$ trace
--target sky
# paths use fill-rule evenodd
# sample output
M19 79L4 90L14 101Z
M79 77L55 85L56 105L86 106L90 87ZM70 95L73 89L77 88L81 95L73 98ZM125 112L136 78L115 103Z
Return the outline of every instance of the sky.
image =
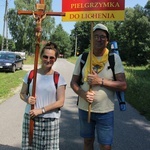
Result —
M63 27L63 28L66 32L70 34L72 29L74 28L74 26L75 22L63 22L62 23L61 18L62 17L59 16L55 17L56 26L57 25L61 23ZM6 0L0 0L0 34L3 35L3 28L4 20L5 6ZM125 7L132 7L132 8L137 4L138 4L144 7L146 4L148 0L125 0ZM62 10L62 0L53 0L52 5L52 10L55 12L61 12ZM14 0L8 0L8 9L10 8L14 8ZM12 35L8 34L8 38L11 38L11 36ZM5 31L5 35L6 37L6 33ZM8 32L9 34L9 31Z

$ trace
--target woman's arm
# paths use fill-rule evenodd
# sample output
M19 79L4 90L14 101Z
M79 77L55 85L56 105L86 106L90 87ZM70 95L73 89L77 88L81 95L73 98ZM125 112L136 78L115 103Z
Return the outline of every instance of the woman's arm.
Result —
M45 112L57 109L63 107L65 99L65 94L66 86L62 85L63 86L59 86L57 89L56 97L56 101L55 102L44 107L45 111Z
M20 98L25 102L29 104L34 105L36 102L36 98L32 96L29 96L25 93L27 93L28 85L24 82L23 82L20 94Z

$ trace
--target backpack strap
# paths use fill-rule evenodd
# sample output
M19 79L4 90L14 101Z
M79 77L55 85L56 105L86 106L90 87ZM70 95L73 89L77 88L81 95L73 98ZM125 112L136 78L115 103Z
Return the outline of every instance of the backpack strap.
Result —
M116 91L116 95L119 103L120 109L121 111L125 111L126 109L126 105L124 97L124 92ZM114 55L113 53L109 53L109 61L110 67L113 73L114 80L116 81L115 72L114 68L115 64Z
M27 90L26 95L30 94L29 93L29 86L31 82L34 77L34 70L31 70L28 76L27 85Z
M111 69L113 74L114 80L116 80L114 66L115 68L115 64L114 55L113 53L109 53L109 57L108 58L110 66Z
M85 64L89 53L88 52L84 52L81 57L80 64L80 71L79 78L78 85L82 85L83 84L82 81L82 70Z
M30 94L29 93L29 87L31 82L34 77L34 70L31 70L28 76L27 85L27 90L26 95ZM57 89L59 77L60 74L58 72L54 71L54 75L53 76L54 82L56 89Z
M81 71L84 66L86 62L88 54L90 54L88 52L84 52L81 57L80 66L81 64Z
M89 53L88 52L84 52L81 57L80 64L80 70L79 79L77 83L79 86L83 84L82 79L82 70L85 64ZM77 104L78 105L79 100L79 96L78 95Z
M57 90L58 84L58 82L60 74L56 71L54 71L54 77L53 75L54 81L54 83Z
M54 71L54 73L53 78L56 89L57 90L59 78L60 74L56 71ZM60 108L57 109L60 110Z

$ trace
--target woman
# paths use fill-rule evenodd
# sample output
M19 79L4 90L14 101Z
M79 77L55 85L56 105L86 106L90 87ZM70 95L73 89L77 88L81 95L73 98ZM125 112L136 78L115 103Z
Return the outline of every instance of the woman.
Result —
M52 67L55 62L56 61L59 54L56 44L55 44L51 42L45 45L42 50L40 55L41 63L41 67L37 71L36 88L36 92L35 97L31 96L32 95L32 88L33 80L31 83L29 87L29 94L30 96L27 95L28 87L27 81L28 79L29 74L28 72L24 78L23 83L23 85L20 94L21 99L27 103L25 110L23 125L22 134L22 150L32 149L33 150L59 150L59 128L60 108L64 105L65 95L66 83L64 79L60 74L59 77L58 83L57 88L57 90L54 81L54 71ZM29 146L29 128L30 118L32 118L34 122L34 128L33 135L32 146ZM34 109L31 110L31 105L34 105Z

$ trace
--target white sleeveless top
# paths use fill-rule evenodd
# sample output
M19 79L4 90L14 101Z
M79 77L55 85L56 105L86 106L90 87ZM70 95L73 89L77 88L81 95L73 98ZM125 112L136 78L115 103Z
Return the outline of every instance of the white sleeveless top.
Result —
M52 103L56 101L56 88L54 82L53 74L51 75L42 75L38 73L37 72L36 89L36 94L37 101L34 107L37 108L41 108ZM57 109L41 115L38 117L51 118L60 118L60 111L61 110ZM58 86L56 87L62 86L62 85L66 86L66 83L63 77L64 76L59 75ZM29 114L29 112L31 109L31 105L29 104L27 104L24 112ZM32 95L32 91L33 79L32 82L30 84L29 90L29 94ZM28 80L29 71L25 76L23 81L27 84L27 78Z

